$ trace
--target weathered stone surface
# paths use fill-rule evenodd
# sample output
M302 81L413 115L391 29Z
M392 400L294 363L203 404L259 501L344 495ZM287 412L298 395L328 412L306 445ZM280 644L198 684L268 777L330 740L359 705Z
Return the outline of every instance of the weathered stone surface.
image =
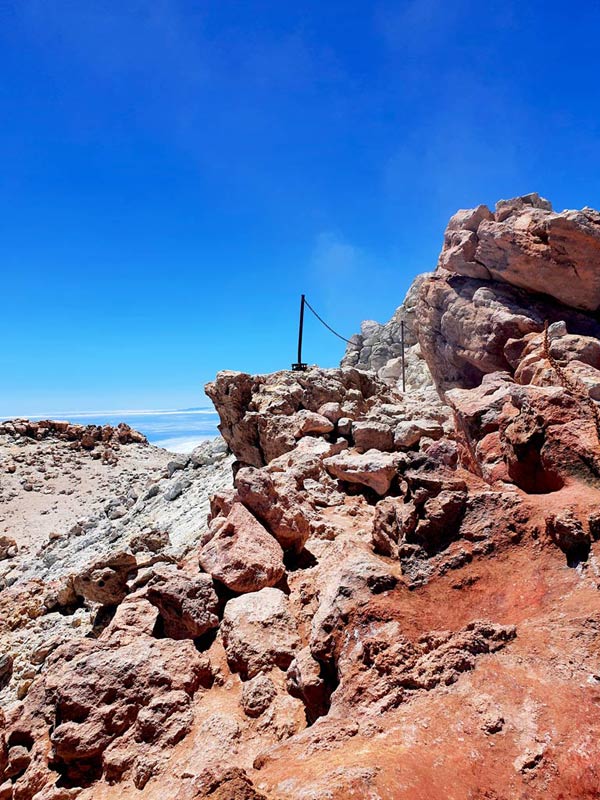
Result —
M148 585L146 593L148 600L159 610L165 636L175 639L186 639L199 637L211 629L218 627L218 601L210 575L202 574L191 577L176 570L163 568L155 572Z
M389 322L383 325L373 321L364 321L361 326L361 333L353 336L340 365L374 371L383 382L401 388L402 384L402 332L401 323L404 322L405 368L405 377L406 387L409 392L430 387L432 380L416 335L415 317L417 300L421 285L428 275L419 275L412 283L402 305L398 308Z
M286 677L288 690L292 695L301 699L305 706L308 719L313 722L319 717L326 713L328 708L330 691L321 673L322 667L313 657L309 647L304 647L296 654L287 671Z
M408 449L419 443L424 436L435 440L442 437L444 432L441 424L436 420L421 419L417 420L399 422L394 431L394 446L398 449Z
M250 717L258 717L268 708L275 697L277 692L272 680L261 672L250 680L244 683L241 700L241 704L245 714Z
M196 651L191 642L175 643L167 639L159 640L139 634L134 638L118 626L110 636L101 640L83 639L59 647L47 659L44 675L28 695L16 721L9 725L8 743L16 745L9 752L8 763L28 763L25 773L14 775L14 798L54 796L51 791L58 773L69 786L88 787L104 773L109 781L118 781L128 774L141 789L144 784L144 766L151 762L156 768L169 749L189 732L193 719L191 700L196 692L212 683L212 671L207 660ZM49 727L46 736L42 734L45 719Z
M302 549L310 533L309 521L312 515L312 511L299 490L294 476L281 472L272 473L250 467L239 470L236 476L236 488L241 500L265 526L284 550L291 550L298 552Z
M370 450L363 454L344 453L325 459L324 464L329 473L340 480L347 483L364 486L372 490L382 496L388 492L393 481L397 474L398 468L401 462L396 454L385 453L375 450Z
M0 655L0 688L4 688L10 681L13 671L13 657L9 654L4 653Z
M336 661L340 637L351 611L356 608L373 594L378 594L394 588L398 579L396 574L386 564L367 553L358 551L342 557L342 563L333 570L319 591L319 605L311 623L310 646L311 653L316 660L328 664Z
M585 561L588 557L591 545L591 536L589 531L584 529L583 524L570 509L565 509L562 513L550 515L546 519L546 534L565 554L570 562Z
M398 546L408 533L415 530L419 518L416 506L402 497L387 497L377 503L372 530L372 540L374 551L383 555L397 558L399 554Z
M205 797L211 800L270 800L265 795L257 790L244 770L237 767L225 768L221 766L205 769L199 776L194 776L190 782L179 791L174 800L200 800Z
M16 555L18 549L15 540L10 537L1 534L0 539L0 560L10 558Z
M570 331L575 334L599 336L600 326L593 319L550 300L529 295L522 290L504 283L479 280L443 272L435 274L422 285L419 301L419 313L416 324L422 350L437 387L442 392L454 387L469 388L479 385L484 374L512 369L504 349L509 340L519 340L531 333L541 333L545 320L556 321L566 319Z
M299 647L299 640L296 623L291 613L286 595L276 588L265 588L257 592L246 594L231 600L226 604L221 630L229 664L234 671L239 672L245 677L252 678L263 670L275 666L285 670L289 667L295 652Z
M446 395L455 412L458 428L464 445L463 458L464 464L490 482L501 480L512 482L528 493L543 493L557 490L569 479L581 480L592 486L597 485L600 478L600 464L595 420L588 407L575 396L561 387L519 386L503 375L492 376L478 388L470 390L453 390Z
M134 556L125 552L110 555L106 560L99 561L93 564L87 569L73 578L73 586L76 594L83 597L87 600L103 604L117 604L128 594L127 581L137 570L137 562Z
M450 221L439 263L441 268L473 277L503 281L531 292L550 295L565 305L595 312L600 304L600 280L597 267L600 263L600 214L592 210L553 212L550 203L537 195L533 194L509 201L500 201L493 215L485 206L466 212L460 211Z
M338 668L342 682L333 699L337 704L344 695L346 700L359 705L366 701L386 709L398 705L418 692L430 692L440 686L449 686L457 682L461 674L474 670L478 657L501 650L517 637L516 627L477 620L469 623L458 631L441 630L428 632L413 643L403 635L397 622L375 621L362 630L362 659L356 660L356 649L350 641L343 642L338 657Z
M267 586L274 586L283 576L285 569L283 561L283 550L276 540L241 503L234 503L226 517L217 517L211 522L210 529L211 538L200 551L199 558L200 565L214 578L235 592L255 592Z
M359 452L365 452L372 449L376 449L382 451L392 451L394 448L394 431L393 427L390 423L380 419L371 419L367 418L353 423L352 428L352 434L355 446Z
M312 368L304 372L279 372L268 375L253 376L234 372L220 372L214 382L207 384L206 391L213 402L221 418L221 433L240 462L257 467L293 448L297 439L305 433L327 432L332 429L329 424L306 412L316 412L327 403L349 404L358 414L368 408L369 400L382 390L382 384L374 377L354 369L323 370Z

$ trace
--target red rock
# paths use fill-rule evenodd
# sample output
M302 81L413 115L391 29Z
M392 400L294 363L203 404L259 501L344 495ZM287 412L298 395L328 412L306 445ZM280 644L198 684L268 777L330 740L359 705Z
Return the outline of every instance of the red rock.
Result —
M397 454L385 453L375 450L371 450L363 454L345 452L324 460L324 464L329 473L343 482L365 486L381 496L388 492L397 472L400 461Z
M241 703L245 714L250 717L259 717L271 704L276 695L276 689L271 679L261 673L250 680L244 683L242 694Z
M216 517L211 523L210 530L211 538L203 547L199 555L200 565L214 578L235 592L255 592L265 587L277 584L284 574L283 551L279 544L241 503L234 503L226 517Z
M148 584L147 595L148 601L159 610L164 629L165 636L175 639L195 638L218 626L218 599L209 575L202 574L192 577L182 574L178 571L162 569L156 572Z
M473 277L501 280L532 292L547 294L572 307L595 311L600 304L600 286L595 267L600 261L600 214L590 209L554 213L550 204L536 194L499 203L494 216L484 205L469 212L459 212L450 222L439 263L442 268Z
M310 533L309 521L312 515L312 510L305 501L294 477L282 472L271 473L253 468L243 468L236 474L236 488L240 499L273 536L284 550L301 551Z
M308 718L312 723L319 717L326 713L328 709L330 692L321 674L321 665L313 658L309 647L305 647L296 654L287 671L286 677L288 690L292 695L301 699L305 706Z
M136 558L131 554L124 552L119 552L97 562L73 578L73 586L75 593L89 601L105 604L117 604L128 594L127 581L137 570Z
M287 598L280 590L273 588L265 588L260 591L243 595L229 601L225 608L221 630L229 664L234 671L241 673L243 677L251 678L259 674L262 670L277 666L285 670L290 664L299 645L299 640L296 623L290 611Z

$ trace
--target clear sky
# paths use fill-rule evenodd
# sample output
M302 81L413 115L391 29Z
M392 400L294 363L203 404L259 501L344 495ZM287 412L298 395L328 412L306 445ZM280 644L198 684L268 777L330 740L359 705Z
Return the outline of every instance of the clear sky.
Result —
M533 191L546 195L558 207L600 206L600 45L600 4L511 0L314 1L290 3L279 0L0 0L0 269L0 414L128 408L175 408L206 404L202 387L220 368L265 372L288 366L295 357L297 304L302 290L331 325L349 337L366 317L387 321L417 273L434 267L447 218L457 209ZM345 346L309 318L305 357L329 367L338 363Z

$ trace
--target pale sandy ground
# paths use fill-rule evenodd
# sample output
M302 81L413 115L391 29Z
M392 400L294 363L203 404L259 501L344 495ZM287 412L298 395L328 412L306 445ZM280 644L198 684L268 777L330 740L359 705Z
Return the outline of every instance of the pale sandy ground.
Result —
M37 441L0 435L0 538L8 537L16 542L18 552L0 558L0 598L4 591L27 594L33 582L40 587L41 597L47 585L61 585L93 564L101 564L114 553L124 550L135 553L140 567L155 562L171 563L184 557L195 548L206 527L211 495L232 486L232 456L228 455L222 439L207 441L190 456L181 456L154 446L132 443L113 447L118 459L116 464L105 464L85 450L72 449L71 443L52 438ZM0 612L0 654L9 653L14 661L12 679L0 692L0 710L22 696L40 667L31 664L31 655L43 642L89 635L94 623L95 608L82 607L67 615L54 611L2 627L5 612ZM161 544L157 551L148 549L156 531L161 532Z
M161 478L174 454L162 449L143 444L129 444L121 446L118 451L118 463L113 466L92 458L89 452L71 449L69 443L54 439L47 439L40 442L24 439L17 441L0 435L0 533L12 537L19 547L37 547L53 535L66 533L81 517L100 515L111 499L141 493L150 482ZM6 471L13 464L17 470L12 474Z

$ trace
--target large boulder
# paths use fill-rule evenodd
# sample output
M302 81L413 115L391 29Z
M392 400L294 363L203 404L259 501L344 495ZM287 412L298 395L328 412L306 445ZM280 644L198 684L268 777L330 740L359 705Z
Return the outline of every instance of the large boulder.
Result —
M474 278L501 281L534 293L549 295L567 306L594 312L600 307L600 213L587 207L579 211L569 210L559 213L553 212L551 204L535 193L511 200L498 202L494 214L485 206L466 211L460 211L452 217L446 231L444 245L439 262L441 268Z
M241 500L265 526L284 550L300 552L309 536L312 511L301 491L293 474L286 472L271 472L265 469L247 468L240 469L236 476L236 489Z
M345 483L366 487L379 495L384 495L388 492L402 462L402 455L390 453L383 453L377 450L370 450L363 454L344 452L324 460L324 465L329 473Z
M277 584L284 574L283 550L276 540L241 503L235 502L226 517L217 517L211 522L210 529L211 538L200 551L199 558L200 565L215 579L235 592L256 592L263 588Z
M443 393L450 388L471 388L478 385L485 374L511 369L510 354L504 349L509 340L517 341L543 330L545 322L565 321L570 334L600 337L600 326L592 314L600 304L600 215L591 209L554 213L549 203L535 194L499 202L494 213L484 206L458 213L450 220L436 272L421 282L416 303L415 333L438 390Z
M268 670L275 666L285 670L289 667L300 644L296 622L290 610L288 599L282 591L274 588L265 588L260 591L242 595L229 601L226 606L221 627L221 631L228 661L232 670L240 673L245 678L252 678L264 670Z
M99 639L83 637L58 647L47 657L43 673L33 685L25 700L6 723L7 741L15 752L8 757L28 765L13 775L11 799L73 797L68 788L53 794L58 774L63 785L80 788L90 786L104 776L110 784L130 777L137 789L142 789L168 755L170 749L190 731L194 715L192 700L196 693L208 689L214 677L209 660L197 651L193 643L154 638L150 633L121 624L111 625Z
M192 577L184 574L177 570L164 568L156 571L147 588L147 599L159 610L165 636L175 639L197 638L211 629L218 627L218 600L210 575L200 574Z

